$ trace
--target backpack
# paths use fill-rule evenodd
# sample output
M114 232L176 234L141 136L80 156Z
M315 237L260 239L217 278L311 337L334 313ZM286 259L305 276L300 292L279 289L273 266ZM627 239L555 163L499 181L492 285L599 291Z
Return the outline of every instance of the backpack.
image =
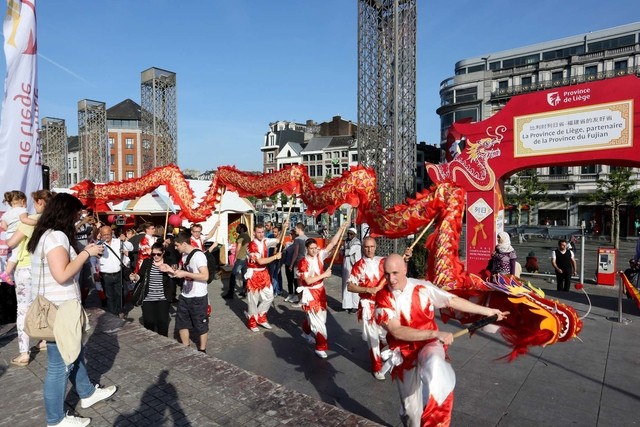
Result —
M215 277L217 267L215 258L213 254L209 251L204 252L207 262L208 274L207 284L213 281ZM189 254L186 259L183 265L183 269L187 270L186 269L189 264L192 257L196 252L202 252L201 250L197 249L193 249Z

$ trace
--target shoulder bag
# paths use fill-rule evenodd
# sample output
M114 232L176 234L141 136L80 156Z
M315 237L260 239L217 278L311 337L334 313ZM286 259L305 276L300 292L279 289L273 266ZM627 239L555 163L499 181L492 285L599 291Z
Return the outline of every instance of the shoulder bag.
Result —
M53 328L57 313L57 306L47 299L44 295L45 286L44 285L44 241L42 247L40 277L38 283L38 294L27 311L25 319L24 330L27 335L33 339L51 341L55 341L55 337L53 332ZM40 294L40 287L42 283L43 294Z

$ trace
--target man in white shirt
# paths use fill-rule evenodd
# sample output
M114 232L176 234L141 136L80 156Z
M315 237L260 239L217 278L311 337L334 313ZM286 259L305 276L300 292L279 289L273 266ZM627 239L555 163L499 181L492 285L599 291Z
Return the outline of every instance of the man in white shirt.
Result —
M105 249L99 259L99 269L103 287L107 298L107 311L124 318L123 307L123 288L124 280L122 276L122 265L128 266L129 262L127 255L128 251L133 250L132 244L126 241L122 241L119 239L113 239L113 231L110 226L106 225L99 228L99 239L103 241Z
M207 285L208 275L207 260L203 252L195 249L191 244L191 234L187 231L180 231L175 239L175 247L183 255L183 269L174 270L170 266L163 264L160 269L170 274L170 276L184 279L176 314L176 327L179 331L180 339L183 345L189 346L190 342L189 330L193 329L199 336L198 350L206 354L206 348L209 328L208 309L208 294Z

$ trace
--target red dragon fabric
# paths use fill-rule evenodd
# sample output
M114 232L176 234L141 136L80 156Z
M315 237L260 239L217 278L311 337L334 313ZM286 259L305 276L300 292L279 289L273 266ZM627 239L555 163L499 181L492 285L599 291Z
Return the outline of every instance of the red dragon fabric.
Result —
M152 191L161 185L165 185L173 201L180 206L181 216L193 222L205 221L216 208L225 189L235 191L241 196L265 197L281 191L290 196L294 194L306 204L308 213L316 215L325 212L331 213L344 204L357 208L356 223L368 223L372 235L390 238L400 238L415 234L435 219L436 227L426 240L429 258L426 276L433 283L458 295L511 313L507 320L498 323L501 334L512 347L509 360L525 353L530 346L542 346L564 341L577 336L583 325L573 308L541 296L538 291L512 277L501 277L497 283L484 282L480 277L467 273L458 255L466 192L451 180L444 180L436 186L418 193L415 198L385 209L380 205L375 172L369 168L357 166L326 182L324 186L318 188L308 176L304 165L294 165L272 173L262 174L242 172L231 166L219 167L201 203L194 207L195 198L193 191L177 166L169 165L154 169L142 177L123 181L96 184L86 180L72 188L84 204L93 207L107 202L136 198ZM474 322L477 318L445 310L442 314L444 320L454 318L464 323Z

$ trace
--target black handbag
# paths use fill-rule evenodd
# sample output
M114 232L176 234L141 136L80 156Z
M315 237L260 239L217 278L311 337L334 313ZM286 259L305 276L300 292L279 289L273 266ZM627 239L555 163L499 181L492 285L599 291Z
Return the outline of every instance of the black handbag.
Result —
M136 282L132 295L131 300L135 306L141 306L143 302L144 298L145 278L147 277L143 277L137 282Z

